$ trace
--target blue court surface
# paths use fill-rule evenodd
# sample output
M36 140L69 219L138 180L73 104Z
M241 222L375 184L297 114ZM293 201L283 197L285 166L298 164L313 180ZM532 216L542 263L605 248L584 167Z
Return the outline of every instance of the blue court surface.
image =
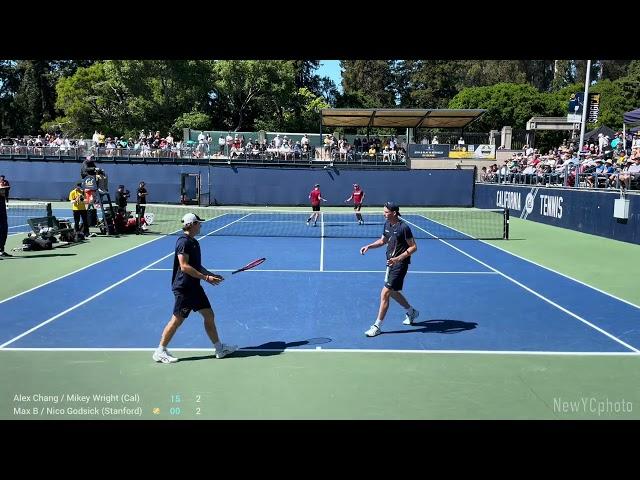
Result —
M368 339L363 333L375 321L385 272L384 248L370 250L365 256L359 254L360 247L380 237L380 225L363 225L365 238L340 238L317 226L318 236L228 236L206 235L200 239L204 266L227 277L219 286L204 285L215 311L218 329L224 341L238 344L243 349L285 349L439 351L610 353L638 353L640 349L640 308L480 241L464 239L430 240L431 232L443 226L411 218L412 230L421 236L406 279L403 293L421 314L415 326L403 326L404 309L392 301L381 335ZM157 344L162 330L172 313L173 297L170 286L175 235L150 237L148 243L1 302L0 348L116 348L153 349ZM212 349L199 314L193 312L171 342L172 349ZM256 269L234 275L229 273L259 256L268 260ZM214 230L238 227L235 218L217 218ZM290 230L312 228L297 220ZM69 217L70 210L54 211L54 216Z

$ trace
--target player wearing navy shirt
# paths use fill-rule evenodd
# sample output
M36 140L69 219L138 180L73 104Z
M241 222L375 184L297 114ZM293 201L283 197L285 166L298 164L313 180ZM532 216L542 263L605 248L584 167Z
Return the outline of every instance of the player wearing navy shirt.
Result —
M375 322L364 334L370 338L381 334L381 327L389 307L389 298L392 298L407 310L403 324L411 326L420 313L412 307L401 292L410 262L410 258L417 250L417 245L410 228L400 217L399 207L391 201L384 204L383 214L385 218L385 222L382 235L378 240L361 248L359 252L363 255L370 249L387 245L387 268L384 285L381 292L378 316Z
M183 228L183 234L178 237L175 249L172 278L172 288L175 298L173 314L163 331L159 345L152 357L156 362L167 363L173 363L179 360L166 349L177 330L192 311L197 311L203 316L205 331L215 347L215 354L216 358L222 358L237 350L237 346L224 344L220 341L215 324L213 309L199 280L204 280L213 285L217 285L225 279L221 276L213 273L202 266L200 244L195 237L200 232L202 219L192 213L188 213L182 218Z

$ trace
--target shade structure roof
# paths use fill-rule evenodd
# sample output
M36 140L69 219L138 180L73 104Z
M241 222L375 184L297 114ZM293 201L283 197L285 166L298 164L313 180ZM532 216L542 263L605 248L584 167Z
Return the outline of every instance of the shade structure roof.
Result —
M402 128L454 128L459 129L464 128L481 116L487 110L481 109L372 109L348 108L328 108L322 110L322 126L333 127L363 127Z
M639 108L623 114L623 122L626 124L634 124L640 122L640 108Z

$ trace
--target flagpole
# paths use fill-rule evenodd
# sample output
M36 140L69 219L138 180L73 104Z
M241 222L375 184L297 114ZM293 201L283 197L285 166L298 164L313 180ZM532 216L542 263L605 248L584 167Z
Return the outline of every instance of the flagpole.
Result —
M588 105L588 95L590 79L591 60L587 60L586 76L584 93L583 108L581 124L580 142L578 147L578 151L581 151L584 142L584 138L586 122L587 113Z

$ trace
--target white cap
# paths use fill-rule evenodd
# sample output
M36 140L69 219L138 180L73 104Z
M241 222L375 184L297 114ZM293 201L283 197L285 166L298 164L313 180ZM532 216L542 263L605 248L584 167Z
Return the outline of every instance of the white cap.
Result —
M189 214L184 215L182 219L182 223L185 225L189 225L196 222L201 222L204 220L192 213L187 213Z

